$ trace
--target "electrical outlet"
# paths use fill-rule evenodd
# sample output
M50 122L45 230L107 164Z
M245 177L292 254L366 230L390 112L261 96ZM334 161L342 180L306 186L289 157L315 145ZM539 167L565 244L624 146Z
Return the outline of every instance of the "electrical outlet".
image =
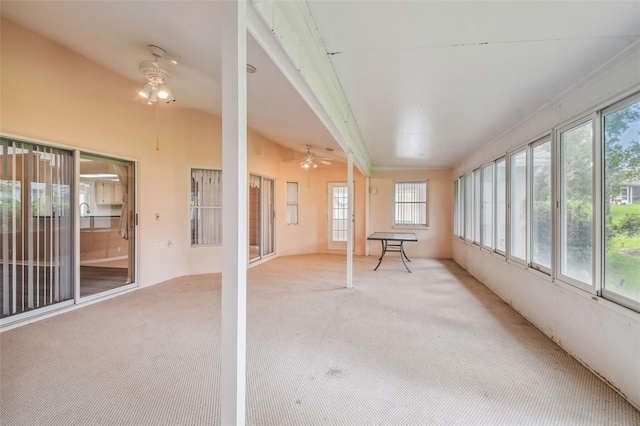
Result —
M121 251L121 247L117 247L116 250L117 253L120 253Z

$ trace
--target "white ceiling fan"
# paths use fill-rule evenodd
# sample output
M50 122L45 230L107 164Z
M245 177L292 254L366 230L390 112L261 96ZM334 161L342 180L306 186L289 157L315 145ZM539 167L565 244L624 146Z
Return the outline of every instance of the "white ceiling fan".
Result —
M318 164L331 165L330 158L320 157L311 152L312 145L306 145L308 152L299 157L288 159L282 160L285 162L297 161L301 160L300 165L301 167L306 169L313 168L317 168Z

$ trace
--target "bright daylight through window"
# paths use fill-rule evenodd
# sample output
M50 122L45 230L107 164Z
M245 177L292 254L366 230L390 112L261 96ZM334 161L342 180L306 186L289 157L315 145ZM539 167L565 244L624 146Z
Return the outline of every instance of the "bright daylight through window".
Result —
M640 100L630 105L603 113L604 171L605 210L604 261L604 289L640 303Z
M191 228L191 246L201 246L220 245L222 237L222 171L214 170L191 169L191 195L190 206Z
M592 285L592 258L593 200L592 193L593 189L592 176L593 171L592 140L593 128L592 121L588 121L565 131L560 134L560 161L561 165L560 172L560 212L561 216L560 225L560 274L588 285Z
M394 220L394 225L403 226L427 226L428 222L427 215L427 181L418 181L416 182L395 182L395 197Z

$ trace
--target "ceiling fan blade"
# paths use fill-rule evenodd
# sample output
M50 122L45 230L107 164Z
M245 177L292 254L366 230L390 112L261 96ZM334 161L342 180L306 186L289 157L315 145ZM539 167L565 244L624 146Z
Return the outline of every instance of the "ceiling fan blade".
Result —
M284 159L280 161L286 162L297 161L298 161L302 159L304 159L304 157L298 157L296 158Z
M333 164L329 161L323 160L319 160L319 162L325 165L330 165Z

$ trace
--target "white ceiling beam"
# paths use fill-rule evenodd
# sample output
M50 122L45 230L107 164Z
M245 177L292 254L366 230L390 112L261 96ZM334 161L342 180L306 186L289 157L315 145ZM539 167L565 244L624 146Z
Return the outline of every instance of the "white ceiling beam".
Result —
M247 12L247 27L249 31L292 85L314 112L345 152L352 152L355 164L365 176L369 176L371 171L371 161L351 109L312 17L306 1L258 0L253 0Z

